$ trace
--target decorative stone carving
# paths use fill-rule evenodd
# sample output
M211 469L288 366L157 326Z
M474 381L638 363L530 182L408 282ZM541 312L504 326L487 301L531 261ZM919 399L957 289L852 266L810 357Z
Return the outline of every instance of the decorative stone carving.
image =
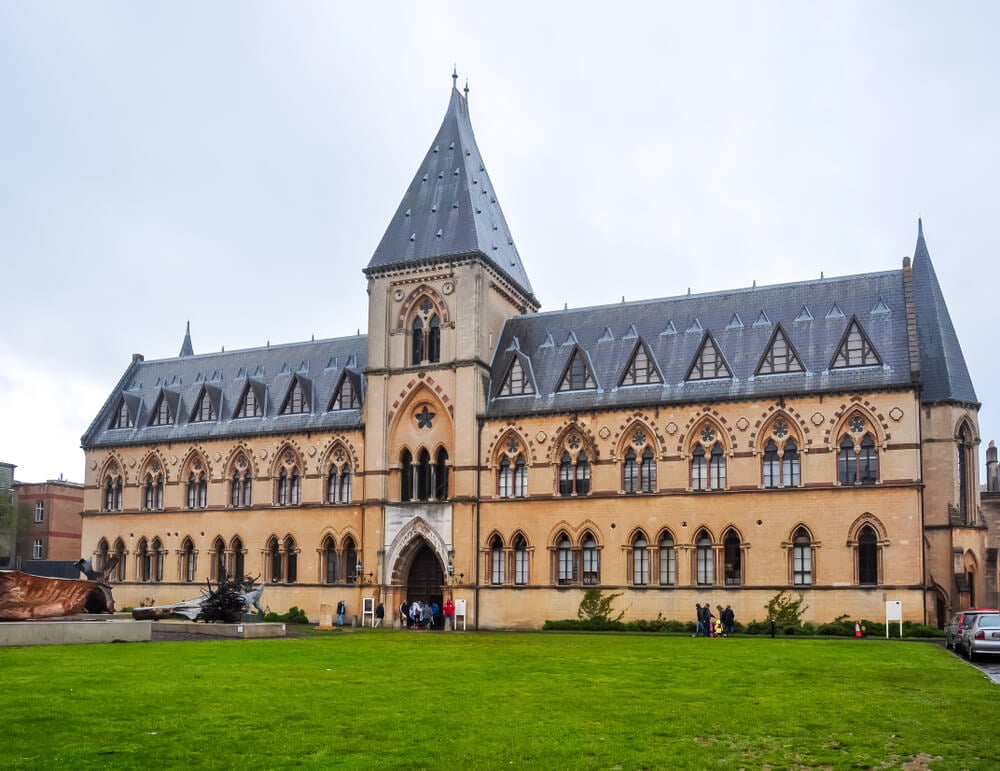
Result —
M666 432L670 435L674 435L677 431L678 427L676 423L672 421L667 423L665 428Z
M599 432L599 436L603 439L607 439L612 434L609 428L605 426L601 428Z
M745 417L740 417L736 423L737 428L741 431L746 431L750 424L748 419Z
M546 432L541 430L537 432L535 437L537 442L541 443L540 444L545 442L547 438Z
M823 414L819 412L815 412L811 417L812 422L815 426L819 426L826 420Z
M892 408L889 413L889 416L893 421L898 422L903 418L904 414L903 410L897 406Z

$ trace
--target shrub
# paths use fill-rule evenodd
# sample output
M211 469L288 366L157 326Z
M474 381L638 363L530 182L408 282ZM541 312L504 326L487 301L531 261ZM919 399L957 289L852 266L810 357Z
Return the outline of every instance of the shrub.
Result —
M776 625L784 627L796 627L801 626L803 613L809 608L804 603L804 596L800 593L796 599L787 591L783 590L770 599L765 607L769 618L774 620Z
M263 620L266 622L275 622L301 624L308 624L309 620L304 611L293 605L285 614L279 614L268 610L264 615Z
M587 621L611 621L618 622L624 615L624 610L612 619L612 603L615 598L622 596L622 593L604 595L598 588L591 588L586 591L578 609L578 618Z

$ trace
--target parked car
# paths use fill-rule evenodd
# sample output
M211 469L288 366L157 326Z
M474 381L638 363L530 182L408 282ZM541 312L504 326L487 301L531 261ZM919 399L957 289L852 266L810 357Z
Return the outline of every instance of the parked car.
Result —
M1000 612L1000 609L990 608L973 608L957 612L952 615L945 627L946 639L946 647L951 650L961 651L961 637L963 628L969 624L976 614L986 612Z
M966 626L962 633L962 640L963 648L971 662L974 661L983 654L1000 654L1000 612L995 613L978 613Z

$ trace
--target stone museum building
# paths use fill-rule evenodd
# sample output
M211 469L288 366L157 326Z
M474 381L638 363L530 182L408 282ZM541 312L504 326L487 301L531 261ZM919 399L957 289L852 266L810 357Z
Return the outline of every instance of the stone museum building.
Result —
M623 594L613 604L629 618L693 618L695 602L733 605L739 620L764 619L766 602L782 589L802 593L815 622L840 616L884 618L886 601L901 601L905 619L941 625L951 610L996 601L996 564L987 570L987 528L980 509L978 401L919 222L913 256L863 274L542 312L475 140L465 93L453 88L443 122L366 266L369 302L367 334L219 353L195 353L188 328L178 357L152 361L135 354L81 441L86 455L82 551L98 565L117 554L117 605L187 600L222 573L258 576L267 584L263 603L279 612L298 605L315 621L322 605L344 599L352 616L370 596L394 610L403 599L464 599L469 628L539 628L546 619L573 618L587 588ZM676 293L665 272L655 293Z

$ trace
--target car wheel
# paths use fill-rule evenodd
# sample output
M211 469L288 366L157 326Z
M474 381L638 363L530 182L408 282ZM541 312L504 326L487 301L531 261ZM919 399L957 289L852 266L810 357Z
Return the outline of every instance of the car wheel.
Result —
M946 649L949 650L953 650L953 645L949 638L946 637Z
M968 653L968 658L971 663L977 660L977 655L974 648L970 645Z

